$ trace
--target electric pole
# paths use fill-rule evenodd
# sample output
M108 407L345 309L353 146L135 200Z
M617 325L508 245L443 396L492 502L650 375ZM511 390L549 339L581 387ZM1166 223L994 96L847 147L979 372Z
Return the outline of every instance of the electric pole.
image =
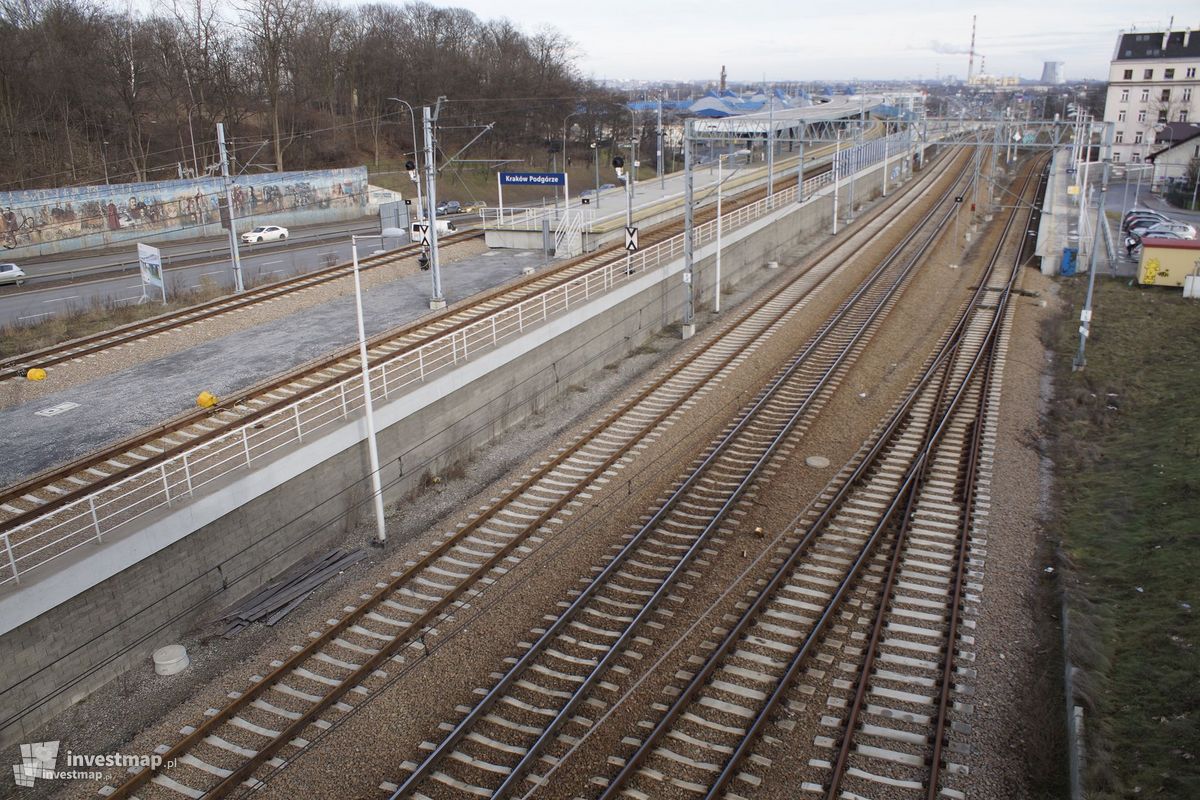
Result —
M234 284L235 292L240 293L244 291L244 286L235 221L235 210L233 201L223 123L217 123L217 132L221 165L227 209L228 229L234 275Z
M428 205L426 217L428 221L428 237L430 249L430 263L432 275L432 293L429 303L431 310L446 308L446 301L442 292L437 239L436 200L436 176L435 143L433 131L433 125L440 111L440 105L443 98L439 97L433 113L428 106L423 107L423 120L425 140L426 170L426 197Z

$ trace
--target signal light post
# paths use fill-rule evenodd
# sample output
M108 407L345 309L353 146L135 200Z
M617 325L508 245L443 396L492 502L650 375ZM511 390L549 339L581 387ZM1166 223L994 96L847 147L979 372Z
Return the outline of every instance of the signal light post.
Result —
M418 209L418 219L422 218L422 194L419 173L413 160L407 160L405 167L409 174L410 178L416 186ZM410 114L410 119L412 127L412 145L414 149L413 155L414 159L417 158L417 150L418 146L416 134L415 117L415 112L412 106L406 101L397 97L389 97L388 100L400 103L407 107Z
M630 170L624 170L625 160L621 155L615 155L612 160L612 165L616 171L618 178L624 180L626 188L627 205L626 214L626 230L632 230L633 217L632 212L633 198L632 175ZM632 251L627 250L627 262L626 271L628 275L632 268L631 262L632 256ZM631 139L631 148L633 143Z

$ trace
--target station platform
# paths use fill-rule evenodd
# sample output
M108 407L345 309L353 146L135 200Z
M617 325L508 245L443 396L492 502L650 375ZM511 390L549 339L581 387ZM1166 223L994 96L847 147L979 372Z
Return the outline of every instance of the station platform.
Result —
M1103 164L1090 164L1085 171L1074 167L1069 149L1058 149L1053 157L1039 228L1036 254L1040 259L1040 269L1043 274L1052 276L1062 274L1064 263L1073 262L1067 269L1074 274L1084 274L1088 271L1094 247L1098 274L1122 275L1133 274L1137 264L1125 256L1119 228L1122 203L1106 203L1105 216L1099 219L1099 203L1103 174ZM1096 236L1097 224L1101 225L1100 236ZM1087 204L1081 216L1081 204ZM1073 255L1066 255L1067 250L1074 251ZM1113 214L1118 218L1114 225Z
M584 204L576 192L569 199L569 203L539 208L491 208L483 217L486 243L492 248L546 248L574 255L595 250L623 237L631 204L633 225L639 228L649 226L679 214L684 202L685 176L682 170L663 177L646 178L634 182L631 199L609 166L601 174L601 181L619 183L613 188L601 191ZM767 169L762 152L736 153L730 148L724 153L713 151L693 170L693 194L697 207L716 204L719 156L724 162L721 168L722 192L727 198L755 184L765 184ZM776 191L799 180L799 148L794 152L777 154L774 165ZM811 173L832 151L832 146L820 144L805 148L805 170Z

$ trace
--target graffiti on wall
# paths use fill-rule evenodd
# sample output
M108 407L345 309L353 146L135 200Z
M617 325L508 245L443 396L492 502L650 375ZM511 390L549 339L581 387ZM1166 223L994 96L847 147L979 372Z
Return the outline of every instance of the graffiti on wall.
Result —
M69 249L73 240L81 246L93 246L97 236L105 242L115 242L155 234L194 231L196 236L205 235L204 226L218 223L225 200L224 185L220 179L203 179L0 192L0 241L7 250L55 243L55 250ZM231 194L236 217L240 220L308 209L359 208L365 213L367 202L367 173L365 168L277 173L238 177Z

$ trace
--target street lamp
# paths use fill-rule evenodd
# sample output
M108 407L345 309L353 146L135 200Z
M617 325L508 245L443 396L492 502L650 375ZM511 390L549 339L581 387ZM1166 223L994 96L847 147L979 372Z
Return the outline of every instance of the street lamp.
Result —
M395 97L389 97L388 100L400 103L407 107L410 113L410 118L412 126L412 141L414 149L414 160L416 159L417 153L417 143L415 123L415 113L411 105L405 100ZM423 210L423 204L420 179L419 174L414 165L409 171L413 181L416 185L418 209L418 220L424 218Z
M723 227L722 214L722 194L723 180L722 159L726 158L728 154L718 154L717 163L716 233L715 287L713 313L720 313L721 285L722 232Z
M352 235L352 257L356 307L359 351L361 367L368 441L369 467L371 479L373 503L377 529L377 541L381 546L386 540L386 532L378 450L376 436L366 342L357 245L358 239L379 239L404 236L405 232L397 228L384 228L379 235Z
M599 141L593 141L590 146L593 151L593 158L595 170L595 194L594 199L598 210L600 203L600 188L599 165Z
M563 125L562 152L564 161L563 164L563 170L566 171L567 147L567 121L572 117L584 113L580 111L576 111L569 114L564 118Z
M108 144L108 141L102 141L102 158L106 185L110 184L107 162L107 156L106 152Z

